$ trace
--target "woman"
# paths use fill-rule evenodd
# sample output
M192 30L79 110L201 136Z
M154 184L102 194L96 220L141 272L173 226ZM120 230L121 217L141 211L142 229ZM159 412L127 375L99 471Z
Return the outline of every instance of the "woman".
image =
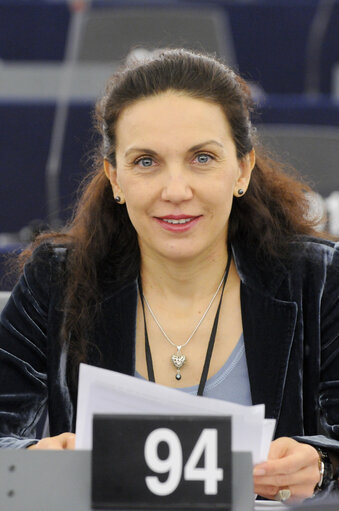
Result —
M26 266L1 319L1 446L68 449L73 447L78 365L82 361L188 391L247 404L266 403L266 416L277 419L276 438L272 443L268 461L254 468L254 491L264 497L296 500L336 488L334 471L339 450L339 412L335 404L339 394L339 313L338 309L339 245L319 238L309 217L305 186L290 177L258 147L250 120L251 101L248 86L225 65L210 57L181 50L167 50L152 55L147 61L131 63L112 77L96 110L96 121L102 140L96 159L96 167L81 196L73 221L64 232L41 236L22 256ZM47 403L51 436L37 442L34 429ZM318 436L319 409L322 424L329 437Z

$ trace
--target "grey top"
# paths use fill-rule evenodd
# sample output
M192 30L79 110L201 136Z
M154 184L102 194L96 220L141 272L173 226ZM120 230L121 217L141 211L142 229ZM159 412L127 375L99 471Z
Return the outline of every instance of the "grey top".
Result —
M207 380L203 396L234 402L243 405L252 405L252 401L250 389L248 371L245 352L244 339L242 334L237 344L229 357L225 363L217 373ZM197 395L198 385L189 387L185 387L178 389L190 394ZM144 378L136 371L135 376L142 379ZM184 369L183 376L184 378Z

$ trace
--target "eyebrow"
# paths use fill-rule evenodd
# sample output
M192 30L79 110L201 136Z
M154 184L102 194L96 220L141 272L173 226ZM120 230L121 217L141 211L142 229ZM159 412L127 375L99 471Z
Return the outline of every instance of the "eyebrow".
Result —
M223 145L219 142L215 140L211 139L211 140L206 141L193 146L187 151L189 152L193 152L207 145L214 144L215 144L223 148ZM154 150L147 148L132 147L125 152L125 156L127 156L131 153L134 152L142 152L152 154L157 154Z

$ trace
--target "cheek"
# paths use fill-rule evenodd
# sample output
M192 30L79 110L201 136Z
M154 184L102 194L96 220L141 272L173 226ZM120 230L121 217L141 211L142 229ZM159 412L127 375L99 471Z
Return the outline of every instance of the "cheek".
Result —
M217 206L224 207L226 208L233 199L234 187L235 187L236 179L232 179L228 178L229 179L221 179L214 181L212 186L206 187L205 193L207 198L208 196L213 203Z
M234 183L230 180L225 181L221 181L212 189L208 192L209 200L209 208L214 218L218 222L224 222L228 220L233 203L234 195Z
M159 185L152 176L128 175L121 173L119 181L119 185L124 195L126 201L127 209L134 212L138 211L139 212L146 211L151 208L159 196Z
M144 190L140 187L136 187L134 188L128 188L124 194L126 202L127 208L132 213L136 214L140 214L142 211L146 211L150 202Z
M142 226L144 224L146 216L149 216L149 212L152 205L152 201L149 198L147 194L147 190L143 190L143 187L139 186L128 186L125 190L124 195L127 211L130 219L134 227L138 232L138 226Z
M129 195L131 194L125 194L125 198L127 211L131 221L132 221L133 225L137 224L139 219L140 222L140 215L142 208L139 204L139 202L134 198Z
M124 193L125 197L130 196L132 200L139 195L144 194L147 189L148 185L147 181L130 169L123 169L117 172L117 181L119 186Z

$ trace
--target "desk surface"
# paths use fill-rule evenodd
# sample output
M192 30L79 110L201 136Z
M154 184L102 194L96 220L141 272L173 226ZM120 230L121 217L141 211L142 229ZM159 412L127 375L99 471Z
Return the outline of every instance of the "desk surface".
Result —
M36 451L0 449L0 511L91 511L91 451ZM315 500L297 507L292 508L279 502L258 501L254 502L253 497L252 468L251 457L249 453L233 453L233 470L232 474L233 504L232 511L273 511L293 509L297 511L339 511L339 500L331 504Z

